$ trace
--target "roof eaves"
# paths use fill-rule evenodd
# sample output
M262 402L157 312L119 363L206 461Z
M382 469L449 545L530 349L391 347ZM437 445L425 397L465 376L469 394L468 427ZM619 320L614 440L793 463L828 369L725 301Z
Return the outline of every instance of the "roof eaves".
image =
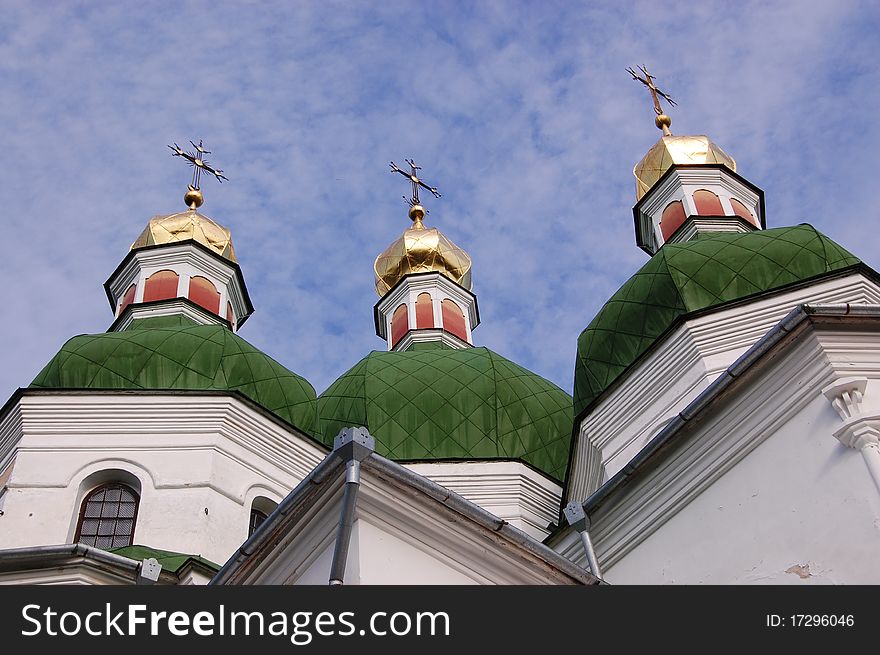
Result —
M825 319L840 321L842 319L880 321L880 304L840 304L812 305L806 304L797 306L735 362L676 416L624 467L583 502L583 507L588 516L596 511L612 494L617 493L652 464L663 450L668 447L697 419L701 417L717 401L725 395L734 391L746 374L754 374L768 362L767 354L784 346L810 323Z
M399 464L372 452L361 463L361 467L425 495L479 525L501 536L581 584L604 584L600 579L525 533L470 501ZM211 581L210 585L235 584L256 564L251 558L264 552L280 542L287 529L322 496L322 484L327 481L341 478L345 462L337 455L338 451L332 451L300 483L225 564Z

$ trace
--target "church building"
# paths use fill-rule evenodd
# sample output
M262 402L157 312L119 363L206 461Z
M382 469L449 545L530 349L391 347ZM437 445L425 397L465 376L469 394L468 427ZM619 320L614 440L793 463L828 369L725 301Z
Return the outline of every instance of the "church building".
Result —
M874 562L880 535L880 275L798 217L766 217L762 190L738 173L735 160L706 136L673 136L652 76L630 73L651 91L662 137L635 166L634 243L651 257L603 306L578 338L572 394L484 346L474 337L481 320L467 252L428 222L419 191L439 196L412 160L391 169L411 183L410 224L375 260L375 329L385 348L367 353L318 396L310 383L237 334L254 310L228 228L201 213L200 174L224 175L205 162L202 144L171 150L194 168L183 211L151 218L104 284L112 315L107 332L71 337L37 375L0 408L0 584L609 584L879 583L880 569Z

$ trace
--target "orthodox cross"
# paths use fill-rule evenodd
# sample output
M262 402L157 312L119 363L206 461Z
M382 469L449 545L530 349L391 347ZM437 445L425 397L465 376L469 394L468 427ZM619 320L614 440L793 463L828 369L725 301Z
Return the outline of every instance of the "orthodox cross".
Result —
M193 169L193 173L192 182L190 186L192 190L199 190L200 176L202 170L214 175L219 181L228 180L221 169L216 169L210 166L208 161L204 159L204 156L212 153L203 148L201 139L198 145L191 141L190 142L196 152L187 152L181 149L175 142L173 146L168 146L173 152L173 156L180 156L187 160Z
M412 187L412 194L411 198L404 197L411 207L420 205L419 192L419 186L432 193L436 198L440 198L441 196L436 187L429 186L422 180L418 177L417 172L422 169L415 164L414 160L410 159L405 159L406 163L410 165L411 171L407 172L396 165L393 161L390 163L391 171L399 173L410 180Z
M631 75L633 79L638 81L647 87L651 94L655 112L657 116L655 120L657 127L663 129L664 134L671 134L668 127L671 123L671 119L663 113L660 103L660 97L667 101L671 107L675 107L676 103L670 96L656 87L653 76L651 76L644 65L639 67L644 77L639 76L631 67L626 69Z

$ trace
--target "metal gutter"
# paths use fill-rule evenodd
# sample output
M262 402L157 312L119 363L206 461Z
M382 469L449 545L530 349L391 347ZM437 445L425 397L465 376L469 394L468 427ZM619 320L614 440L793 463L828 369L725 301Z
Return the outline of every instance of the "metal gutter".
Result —
M151 558L139 561L80 543L72 544L37 546L0 550L0 572L21 571L30 568L45 568L49 566L56 566L59 560L66 561L76 557L81 557L131 573L136 582L150 584L157 581L161 567L155 559Z
M785 340L801 329L813 318L861 317L880 320L880 304L845 304L799 305L791 311L726 370L664 427L630 462L583 502L582 507L588 516L596 511L609 496L623 486L672 441L686 425L698 418L713 404L726 393L747 373L754 372L756 366L763 363L767 354Z

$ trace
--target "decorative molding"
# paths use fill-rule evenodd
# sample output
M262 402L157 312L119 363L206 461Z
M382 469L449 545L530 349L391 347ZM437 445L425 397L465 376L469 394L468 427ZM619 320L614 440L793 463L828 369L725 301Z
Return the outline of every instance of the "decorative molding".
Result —
M407 464L407 468L443 486L522 530L537 540L542 540L549 535L548 526L558 520L562 489L559 485L520 462L447 462Z
M679 243L689 241L704 234L721 232L730 233L746 233L759 229L752 223L739 216L711 217L702 217L698 215L691 215L685 221L668 239L666 243Z
M462 349L474 347L471 344L457 337L451 333L441 328L433 329L410 329L390 350L397 352L405 351L416 343L440 342L456 349Z
M822 394L828 399L842 420L846 422L861 414L861 405L863 396L867 383L867 378L863 377L858 378L850 377L836 380L821 390Z
M179 297L160 301L154 301L144 304L135 303L129 304L111 325L108 331L121 331L126 329L136 320L153 317L161 316L182 315L201 325L222 325L233 328L224 317L214 314L186 298Z
M261 478L281 495L290 488L291 480L300 480L325 456L325 450L291 427L287 429L261 415L234 396L164 395L128 393L110 394L91 394L84 392L80 395L68 393L58 394L23 395L18 404L18 412L10 412L0 426L0 433L7 430L7 425L18 428L14 443L5 457L9 458L17 453L107 453L120 458L125 453L170 453L197 450L214 451ZM15 480L15 486L67 487L71 479L67 477L50 484ZM240 504L244 502L245 490L215 489ZM193 487L193 480L183 485L164 482L157 476L156 488Z

